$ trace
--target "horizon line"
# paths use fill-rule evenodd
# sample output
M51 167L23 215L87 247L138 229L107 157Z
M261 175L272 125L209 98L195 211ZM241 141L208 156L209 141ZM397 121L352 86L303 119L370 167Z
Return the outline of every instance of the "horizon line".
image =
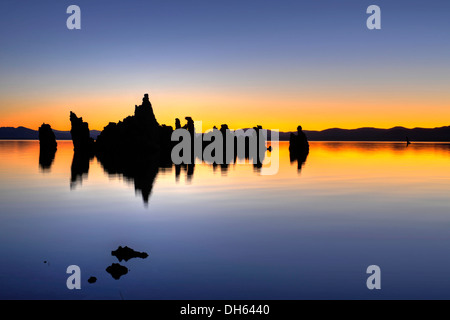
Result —
M307 129L303 128L303 131L314 131L319 132L329 130L353 130L366 129L389 130L398 128L410 130L419 129L436 129L450 127L450 125L437 126L433 127L407 127L399 125L395 126L386 128L366 126L354 128L350 128L332 127L324 129ZM0 128L11 128L15 129L24 128L30 130L36 131L40 128L34 129L20 125L16 127L8 126L0 126ZM231 130L244 130L254 128L252 127L244 127L246 128L230 129ZM60 132L70 132L70 130L60 130L52 128L52 130ZM279 131L280 132L288 133L292 132L296 132L296 130L288 131ZM88 129L91 131L96 131L101 132L104 130L92 129ZM269 129L263 128L264 130L273 131L279 129ZM211 128L206 130L211 130ZM43 122L43 124L45 123L47 122Z

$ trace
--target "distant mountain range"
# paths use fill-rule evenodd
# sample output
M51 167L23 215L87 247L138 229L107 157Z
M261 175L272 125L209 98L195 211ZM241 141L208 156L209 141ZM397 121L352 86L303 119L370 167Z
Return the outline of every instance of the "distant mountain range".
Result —
M338 128L328 129L321 131L304 131L310 141L406 141L406 136L412 141L429 141L450 142L450 126L444 126L446 127L430 128L418 128L410 129L402 127L396 127L389 129L366 128L352 129L340 129ZM289 140L290 132L280 132L279 136L280 136L279 140Z
M336 128L319 131L304 131L310 141L405 141L407 136L412 141L431 141L450 142L450 126L435 128L418 128L410 129L402 127L396 127L389 129L366 128L352 129L342 129ZM0 139L31 140L38 140L38 131L22 127L12 128L14 127L0 127ZM71 140L71 136L70 131L63 131L53 130L57 140ZM279 140L284 141L289 140L291 132L279 132ZM96 139L101 132L97 130L90 130L91 138ZM269 130L268 138L271 139L271 133Z
M0 127L0 139L17 140L39 140L39 135L37 130L34 130L20 126L16 128L10 127ZM64 131L52 130L55 134L57 140L72 140L70 131ZM100 131L95 130L90 130L90 136L95 140L100 133Z

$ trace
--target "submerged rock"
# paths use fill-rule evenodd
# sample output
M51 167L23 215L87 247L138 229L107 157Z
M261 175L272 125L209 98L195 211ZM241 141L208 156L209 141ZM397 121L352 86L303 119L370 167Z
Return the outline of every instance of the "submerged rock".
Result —
M123 260L127 261L133 258L140 258L144 259L148 257L148 254L145 252L139 252L132 249L126 246L124 247L119 246L117 250L111 252L111 255L116 256L120 262Z
M120 277L128 273L128 268L117 263L113 263L112 265L107 267L106 270L109 274L110 273L113 278L117 280L121 278Z
M97 278L92 276L86 281L91 284L96 282L97 280Z

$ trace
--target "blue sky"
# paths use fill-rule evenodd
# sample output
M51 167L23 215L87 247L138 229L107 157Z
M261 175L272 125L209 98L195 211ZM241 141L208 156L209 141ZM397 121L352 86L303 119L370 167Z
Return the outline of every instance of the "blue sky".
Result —
M92 97L96 102L101 95L117 95L119 91L139 99L143 92L151 91L162 94L155 98L169 105L176 105L169 97L170 93L206 92L215 97L206 101L219 104L228 95L255 97L271 92L273 101L277 96L301 99L302 95L312 101L316 95L334 93L333 100L342 99L338 104L354 104L359 101L340 96L340 92L354 91L354 95L384 94L386 100L393 91L403 94L396 101L425 89L442 98L436 105L436 118L449 102L450 30L450 2L442 0L420 1L351 0L301 1L234 0L230 1L215 0L153 1L44 1L2 0L0 7L0 38L2 45L0 52L0 119L14 119L14 105L11 101L26 92L40 108L43 103L57 103L47 97L52 96L62 101L77 96ZM372 4L380 5L382 12L382 30L369 31L366 27L366 8ZM67 30L66 25L66 9L71 3L81 7L82 30ZM311 124L326 126L311 118ZM286 106L286 112L291 112L294 106ZM409 102L404 107L415 107ZM323 102L320 106L328 110Z

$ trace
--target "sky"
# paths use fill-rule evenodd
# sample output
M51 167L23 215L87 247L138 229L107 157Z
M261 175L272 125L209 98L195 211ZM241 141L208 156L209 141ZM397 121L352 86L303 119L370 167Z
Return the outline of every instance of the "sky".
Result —
M396 126L415 127L437 127L450 125L450 0L409 1L401 0L238 0L135 0L129 1L105 0L39 0L1 0L0 8L0 126L24 126L35 130L44 122L59 130L70 130L69 114L71 110L90 124L90 129L102 130L109 122L116 122L134 113L134 105L140 105L144 93L148 93L159 123L174 126L174 119L190 116L206 129L226 123L233 129L262 125L266 129L293 131L301 124L305 130L370 127L387 128ZM370 30L366 27L367 7L373 4L381 7L381 30ZM70 30L66 28L67 7L74 4L81 8L81 30Z

